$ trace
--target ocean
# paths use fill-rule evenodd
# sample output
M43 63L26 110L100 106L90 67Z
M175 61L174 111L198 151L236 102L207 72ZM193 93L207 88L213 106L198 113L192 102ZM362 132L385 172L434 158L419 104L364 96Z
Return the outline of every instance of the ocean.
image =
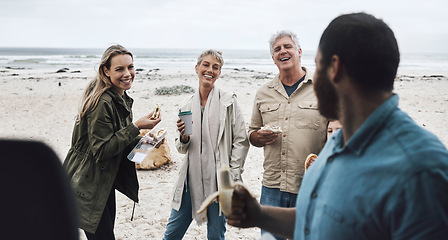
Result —
M71 70L91 68L97 68L104 49L84 48L0 48L0 69L9 68L42 69L47 69L51 71L55 71L62 68L67 68ZM191 68L195 67L197 56L203 51L198 49L136 49L128 48L134 55L134 61L135 67L148 70L157 68L162 69ZM399 69L399 73L416 74L444 75L448 73L448 53L402 53ZM266 72L277 72L277 69L272 60L268 49L264 50L222 50L225 63L223 69L238 69L245 68L250 70ZM313 71L315 67L314 61L315 55L315 50L303 50L302 65L307 67Z

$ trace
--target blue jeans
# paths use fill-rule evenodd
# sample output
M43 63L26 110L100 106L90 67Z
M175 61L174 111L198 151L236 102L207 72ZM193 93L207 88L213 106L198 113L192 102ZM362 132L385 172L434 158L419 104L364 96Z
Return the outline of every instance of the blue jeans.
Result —
M191 202L190 191L187 184L183 192L181 206L179 211L172 209L166 229L165 234L163 240L177 240L182 239L192 221L192 206ZM207 238L210 240L221 240L225 239L224 235L226 231L226 220L223 214L219 216L220 213L219 204L214 202L207 208Z
M260 200L260 204L264 205L281 207L292 208L296 206L296 204L297 194L286 192L280 191L280 189L276 188L270 188L263 186L262 187L262 188ZM278 240L281 240L285 238L282 238L277 236L273 236ZM262 230L261 231L262 236L266 231Z

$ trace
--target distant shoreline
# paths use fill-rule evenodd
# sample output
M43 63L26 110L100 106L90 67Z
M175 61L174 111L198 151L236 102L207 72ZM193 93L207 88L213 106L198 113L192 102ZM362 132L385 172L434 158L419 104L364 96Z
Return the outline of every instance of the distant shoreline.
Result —
M78 69L90 69L98 65L103 49L95 48L34 48L0 47L0 70L7 67L14 68L37 69L50 69L56 71L61 68ZM130 50L134 55L134 61L136 68L149 69L186 69L193 68L196 63L196 59L198 55L202 50L198 49L164 49L139 48ZM448 53L402 53L400 65L398 71L398 75L448 75ZM276 74L277 70L274 64L268 49L262 50L222 50L225 60L224 69L238 69L243 68L256 71L272 72ZM313 71L315 67L314 59L315 55L315 50L303 50L302 65Z

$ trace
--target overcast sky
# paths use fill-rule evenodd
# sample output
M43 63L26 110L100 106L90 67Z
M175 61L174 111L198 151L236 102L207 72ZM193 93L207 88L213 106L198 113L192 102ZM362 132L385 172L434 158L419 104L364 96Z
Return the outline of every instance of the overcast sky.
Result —
M130 48L164 48L268 49L267 42L271 34L281 29L291 30L297 33L303 49L315 51L322 32L332 19L343 13L364 11L383 19L395 33L402 52L448 52L448 0L339 0L313 0L309 1L289 0L210 0L206 1L190 0L0 0L0 47L84 47L105 48L112 43L118 43Z

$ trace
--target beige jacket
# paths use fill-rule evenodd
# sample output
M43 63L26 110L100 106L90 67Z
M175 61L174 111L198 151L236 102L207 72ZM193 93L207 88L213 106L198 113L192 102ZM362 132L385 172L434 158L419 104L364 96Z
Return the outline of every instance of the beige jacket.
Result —
M232 176L235 181L242 181L241 176L247 154L249 149L249 145L243 113L237 103L235 94L227 93L220 90L220 118L218 142L218 146L215 153L216 159L216 172L224 165L229 166ZM176 210L180 210L182 196L188 171L188 151L189 143L182 143L179 137L176 141L176 147L179 152L185 154L180 170L179 177L175 186L172 203L172 208ZM192 96L183 108L179 109L182 111L187 111L191 110ZM217 177L218 190L220 185L220 181ZM199 184L197 183L188 183L191 184Z
M271 188L278 188L283 191L297 194L305 171L304 164L307 155L311 153L319 153L321 144L325 141L326 127L326 119L320 115L317 109L317 98L315 97L311 75L307 72L304 81L300 83L295 92L288 96L282 84L278 75L271 81L264 85L257 91L254 104L251 121L248 134L259 129L266 124L274 125L281 127L283 131L274 143L264 146L264 155L265 159L263 165L264 169L262 185Z

